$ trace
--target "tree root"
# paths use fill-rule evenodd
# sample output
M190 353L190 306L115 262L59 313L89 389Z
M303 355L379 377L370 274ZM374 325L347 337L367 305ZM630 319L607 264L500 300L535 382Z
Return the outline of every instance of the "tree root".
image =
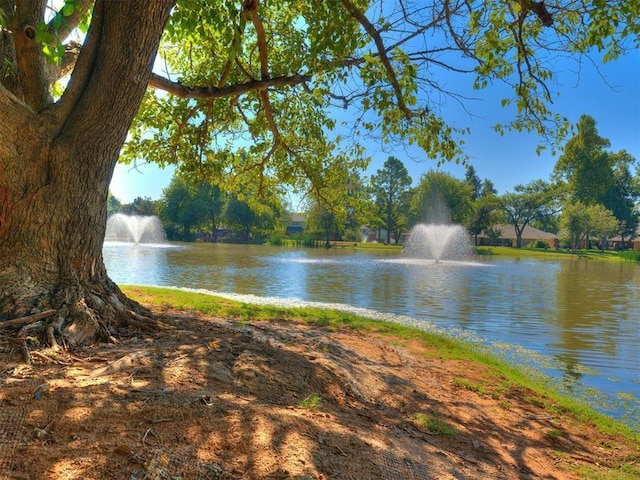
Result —
M53 334L49 335L49 326L42 320L49 318L58 311L54 309L49 309L44 311L10 320L0 322L0 329L20 326L22 325L14 341L20 350L23 362L28 366L32 366L32 359L28 344L28 342L31 338L28 334L33 330L42 329L46 329L47 336L53 339L55 347L58 347Z
M17 318L15 319L0 322L0 329L36 322L43 319L47 318L51 316L58 311L54 309L50 309L35 314Z
M107 279L104 283L97 285L65 284L57 288L53 288L47 296L39 292L28 292L13 300L11 311L28 313L36 311L36 313L0 321L0 331L7 329L17 330L13 337L13 341L19 349L24 363L31 366L32 358L29 348L39 348L49 346L54 351L78 347L96 341L118 343L117 337L121 334L126 335L125 330L141 331L150 333L170 329L169 325L163 323L141 305L126 297L114 283ZM23 302L26 297L29 301Z
M20 344L21 353L23 361L27 366L32 366L32 361L30 352L27 343L26 339L21 339Z

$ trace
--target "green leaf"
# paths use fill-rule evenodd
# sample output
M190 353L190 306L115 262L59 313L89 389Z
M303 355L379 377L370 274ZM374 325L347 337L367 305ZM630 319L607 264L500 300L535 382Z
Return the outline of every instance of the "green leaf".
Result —
M61 10L63 16L68 16L74 13L74 12L76 8L76 0L66 0L65 4L64 5Z

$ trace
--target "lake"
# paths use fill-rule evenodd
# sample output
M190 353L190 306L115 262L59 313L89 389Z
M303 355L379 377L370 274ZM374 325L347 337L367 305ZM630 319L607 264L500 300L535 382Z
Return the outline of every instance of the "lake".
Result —
M359 308L392 320L418 324L427 329L439 331L484 345L507 360L548 374L561 391L587 401L596 409L621 419L637 429L640 410L640 265L632 262L607 262L572 259L549 260L478 257L468 262L435 262L418 258L408 258L397 251L340 249L297 249L281 247L221 244L194 244L134 245L106 242L104 249L104 258L110 277L119 284L170 286L209 290L217 294L253 295L289 304L316 302L346 309Z

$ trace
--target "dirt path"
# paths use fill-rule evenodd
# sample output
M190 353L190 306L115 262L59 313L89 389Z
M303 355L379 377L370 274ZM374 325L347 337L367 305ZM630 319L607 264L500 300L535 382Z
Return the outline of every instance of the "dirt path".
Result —
M70 355L36 356L33 369L19 364L19 353L0 340L0 479L175 479L397 479L402 480L421 479L571 479L580 466L604 470L640 459L639 447L626 445L575 422L564 413L550 413L533 393L508 387L487 392L480 388L488 378L484 367L431 357L426 346L349 331L333 332L294 324L238 323L175 312L163 312L163 320L170 327L154 335L137 335L126 338L117 346L101 345Z

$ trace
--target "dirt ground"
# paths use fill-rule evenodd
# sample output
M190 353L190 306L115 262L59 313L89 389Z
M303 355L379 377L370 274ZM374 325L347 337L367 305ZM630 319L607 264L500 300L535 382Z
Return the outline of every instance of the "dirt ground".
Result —
M20 353L0 336L0 479L132 479L275 479L288 480L351 479L571 479L581 466L604 470L640 460L639 446L627 445L576 422L563 412L551 413L533 393L512 388L484 391L488 373L480 366L434 357L424 345L353 331L334 332L290 323L235 322L166 310L157 314L168 327L152 335L133 332L115 345L97 345L72 354L43 351L34 355L33 368L20 363Z

